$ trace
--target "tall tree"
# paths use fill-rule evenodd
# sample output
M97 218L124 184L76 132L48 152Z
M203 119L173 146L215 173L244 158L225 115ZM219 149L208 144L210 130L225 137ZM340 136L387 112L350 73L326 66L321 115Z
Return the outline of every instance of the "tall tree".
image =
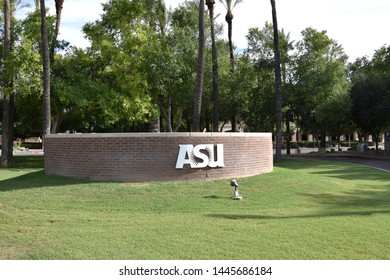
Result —
M218 59L216 43L215 37L214 18L214 10L215 0L206 0L206 4L209 10L210 24L212 44L212 66L213 72L212 70L213 86L213 131L218 133L219 123L219 92L218 63Z
M20 104L25 94L29 94L30 98L26 97L25 100L31 99L32 92L41 93L41 87L42 75L39 75L42 65L38 52L35 51L38 49L31 45L30 36L34 36L30 29L24 24L33 17L38 18L39 13L30 13L25 20L17 20L15 17L15 11L27 6L20 5L20 1L10 0L10 23L11 31L10 41L5 44L10 46L7 60L2 62L5 67L2 69L1 82L6 81L6 83L2 83L2 87L1 92L7 94L7 100L9 104L8 122L8 147L8 161L12 160L13 152L13 143L14 135L21 137L20 131L24 129L30 125L20 119L20 116L25 114L29 109L21 108ZM41 111L41 106L36 106L34 116L40 115ZM31 54L37 54L38 61L31 58ZM1 8L2 13L1 19L4 20L3 1ZM2 34L5 35L5 27L2 23ZM28 118L30 120L34 119L30 111ZM32 102L28 102L27 105L33 107ZM34 91L36 84L39 91ZM40 127L39 132L43 128L41 123ZM33 22L35 27L38 21ZM17 121L15 126L15 117L17 117ZM17 99L15 96L17 93Z
M46 15L45 0L40 0L41 29L42 54L43 68L43 112L44 110L43 119L43 135L50 134L51 130L51 110L50 87L50 58L49 41L46 20Z
M372 135L376 144L376 149L378 152L378 145L380 133L390 126L390 118L389 114L390 106L390 76L385 74L380 76L372 75L355 83L351 89L352 109L352 118L357 127L361 135Z
M50 47L50 65L52 66L54 63L55 50L58 45L57 40L59 34L62 12L64 0L55 0L56 14L55 28L54 32L54 36L52 36ZM57 132L59 120L63 111L59 110L58 111L55 117L53 124L51 128L52 133L56 133ZM51 86L51 92L53 91Z
M271 23L266 22L265 27L261 29L257 28L250 28L247 36L248 42L248 47L244 54L246 55L253 65L253 70L256 74L256 83L254 89L246 101L248 103L245 114L245 123L248 128L255 131L262 131L266 130L275 132L276 114L275 79L275 63L273 27ZM290 59L289 52L292 48L292 44L289 40L289 35L282 30L279 31L280 53L281 60L282 80L283 104L284 109L288 103L288 97L286 93L288 93L287 78L290 75L289 70Z
M252 63L256 76L256 85L248 97L248 105L246 110L245 123L249 129L256 131L275 131L275 102L275 85L273 39L273 27L271 23L266 22L265 27L261 29L257 28L250 28L247 36L248 42L248 47L245 54Z
M382 47L375 51L375 53L373 56L371 63L373 74L378 75L382 75L389 74L390 72L390 46L383 45Z
M56 44L54 40L58 40L57 39L59 32L61 20L62 14L62 12L64 0L55 0L56 12L56 18L55 33L53 37L52 49L54 49Z
M294 67L293 71L294 79L294 95L290 97L291 107L292 111L295 115L300 117L300 127L315 136L320 142L320 151L325 151L326 143L326 123L321 111L326 108L322 107L328 99L338 93L343 92L348 90L346 67L347 58L342 47L338 43L327 36L326 31L318 31L312 28L307 28L302 33L303 39L295 45L298 51L294 61Z
M11 9L10 0L4 0L4 34L3 57L3 67L2 71L3 77L3 109L2 132L1 167L6 168L8 167L10 159L10 153L9 149L13 146L9 144L12 143L10 124L11 122L10 116L11 104L11 94L10 90L11 78L8 74L7 76L8 59L10 55L11 47Z
M167 49L166 47L167 35L167 31L168 13L166 5L164 0L152 0L151 6L149 4L149 13L147 13L151 16L150 23L151 27L155 26L156 32L158 35L161 43L160 47L157 51L157 53L160 53ZM164 114L162 108L160 110L160 115L155 118L152 122L149 128L149 132L161 132L161 124L163 124L163 116ZM171 119L171 114L168 114L169 125L170 131L173 131L171 123L172 117ZM160 101L164 98L159 91L157 100L158 99L157 103L161 103ZM171 110L171 103L169 103L169 110ZM156 64L152 64L152 68Z
M278 27L277 22L276 5L275 0L271 0L272 12L273 23L274 33L274 54L275 58L274 60L275 66L274 71L275 69L275 86L276 108L276 132L275 136L276 144L276 156L275 160L280 162L281 158L281 152L283 143L282 134L282 105L283 101L282 94L282 90L281 83L282 85L281 74L281 61L280 48Z
M196 77L197 65L193 62L197 60L199 44L198 35L199 37L199 5L195 2L184 2L171 13L170 32L169 37L170 55L165 57L170 57L169 62L163 69L168 69L164 74L168 74L167 87L166 86L168 102L165 97L165 109L167 104L169 109L169 99L171 99L172 109L168 110L172 113L172 120L176 119L177 124L182 123L182 129L191 130L193 118L194 104L194 86L196 82ZM201 117L205 112L204 107L202 105L202 112ZM203 97L201 102L205 103ZM178 126L174 125L176 130ZM205 63L208 61L205 58Z
M232 11L235 6L243 2L243 0L219 0L225 7L227 11L226 16L225 14L225 19L228 25L228 36L230 60L231 62L232 72L234 72L234 53L232 37L233 23L233 19L234 17Z
M233 23L233 19L234 17L232 11L235 6L243 2L243 0L220 0L220 1L225 7L227 11L226 16L225 14L225 19L228 25L228 34L229 52L231 67L232 79L234 79L235 66L234 59L234 51L232 37ZM236 133L237 129L236 123L237 107L237 101L235 95L237 94L234 92L232 93L231 116L231 124L232 128L231 131Z
M204 23L205 19L204 17L205 9L205 0L199 0L199 18L198 22L199 40L198 50L197 71L195 89L194 109L193 116L193 126L192 130L195 132L200 132L200 125L201 105L202 101L203 81L204 67L205 45Z
M155 15L149 7L150 1L132 1L123 0L119 1L109 1L103 5L103 13L100 19L83 27L84 32L91 41L91 46L88 50L88 54L96 61L95 71L110 87L110 91L117 93L117 99L122 99L121 103L113 113L119 118L113 124L117 123L117 129L122 128L129 130L135 125L139 126L139 130L146 130L145 125L158 116L157 98L158 92L157 84L150 82L156 82L157 75L152 74L153 68L163 67L157 51L165 47L161 40L162 36L156 32L160 21L156 21ZM164 76L160 75L158 82L163 81Z

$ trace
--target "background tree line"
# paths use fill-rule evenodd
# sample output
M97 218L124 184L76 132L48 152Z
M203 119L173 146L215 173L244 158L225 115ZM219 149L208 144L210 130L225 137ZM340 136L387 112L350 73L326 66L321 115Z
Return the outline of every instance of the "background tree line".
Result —
M224 28L228 27L229 32L234 32L233 9L236 4L246 5L240 1L222 1L227 9L226 27L213 21L212 6L218 4L211 1L186 1L173 10L167 9L163 0L115 0L103 4L103 13L99 19L84 26L83 31L91 46L84 50L57 40L63 1L56 1L56 12L46 10L44 20L37 1L37 9L20 21L14 18L15 9L22 8L16 0L1 0L2 11L0 25L2 62L1 81L3 133L12 126L14 130L7 139L42 135L42 122L45 114L43 98L48 89L44 85L43 43L41 33L41 21L47 22L50 63L50 129L51 133L64 132L183 131L221 131L229 121L234 132L241 123L246 131L276 131L275 62L275 35L272 23L265 22L263 28L255 27L248 30L248 47L242 50L235 47L230 34L227 39L222 36ZM389 86L390 50L386 45L379 48L372 58L363 57L350 64L341 45L327 35L327 31L305 28L300 41L294 42L284 30L278 30L281 78L283 134L291 134L297 130L315 136L325 147L325 135L339 136L357 130L361 135L372 134L379 140L379 134L390 127L390 90ZM200 92L199 128L194 128L194 100L196 89L199 60L204 62ZM4 117L14 119L11 126L5 126ZM204 45L204 57L199 56L200 43ZM201 36L199 21L200 15L204 16Z

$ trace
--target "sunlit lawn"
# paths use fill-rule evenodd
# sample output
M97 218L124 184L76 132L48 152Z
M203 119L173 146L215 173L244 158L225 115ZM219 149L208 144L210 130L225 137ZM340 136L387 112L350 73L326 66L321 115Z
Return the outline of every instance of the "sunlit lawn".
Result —
M275 166L274 172L244 179L238 179L241 201L232 200L233 190L229 185L230 180L198 182L157 182L140 184L128 183L100 183L54 176L46 176L42 169L42 157L16 157L13 167L8 170L0 170L0 259L390 259L390 174L356 165L322 161L288 159Z

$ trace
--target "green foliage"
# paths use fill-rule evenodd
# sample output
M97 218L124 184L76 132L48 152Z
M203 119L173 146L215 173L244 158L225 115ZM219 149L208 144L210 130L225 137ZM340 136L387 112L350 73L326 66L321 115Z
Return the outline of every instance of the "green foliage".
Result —
M95 131L118 122L121 118L125 118L128 112L125 107L126 99L112 88L109 81L110 77L105 75L101 70L102 66L96 63L95 59L80 49L73 49L73 53L68 53L65 57L57 56L53 68L53 90L56 94L53 99L53 111L58 115L61 120L61 131L71 130L86 131Z
M376 142L378 142L380 133L390 128L390 118L388 113L390 109L390 85L389 81L390 69L390 47L383 46L376 51L371 61L365 57L358 59L354 63L350 65L350 77L353 83L351 90L352 105L352 118L361 136L367 134L372 134Z
M273 71L266 68L257 68L250 64L249 57L240 57L237 64L236 80L234 82L237 86L237 90L240 94L242 101L245 106L242 115L248 130L251 131L272 131L274 126L275 99L274 96L274 78Z
M56 42L56 48L60 50L52 66L52 120L57 132L74 131L90 132L127 131L146 130L149 123L160 117L162 131L188 131L192 120L198 37L198 4L191 1L185 1L174 10L167 10L162 0L107 1L103 6L103 13L99 19L84 26L85 37L90 40L91 47L85 50L69 48L66 42ZM361 133L379 133L390 126L385 113L390 109L385 81L390 73L390 47L384 46L377 50L372 59L364 57L349 65L347 74L345 65L346 57L341 46L329 37L326 32L308 28L302 32L302 39L294 44L284 32L280 31L283 100L285 116L291 115L301 131L318 135L321 127L329 134L336 135L351 131L351 107L354 111L353 116L354 124ZM220 125L231 119L234 110L238 122L244 123L247 131L275 131L275 113L273 35L273 25L267 22L263 28L252 28L248 30L248 49L237 51L234 76L231 75L231 66L229 62L229 48L227 40L217 38L218 52L220 102ZM23 137L40 134L42 120L42 70L40 52L40 26L39 11L34 11L21 20L14 19L13 46L4 75L13 81L12 91L16 96L16 136ZM206 47L201 119L201 129L210 130L212 117L212 80L211 47L208 16L205 18ZM55 36L55 17L48 12L49 42ZM242 1L221 1L226 5L232 7ZM215 25L217 37L221 35L223 25ZM374 104L370 110L366 104ZM354 85L354 92L348 91ZM295 46L295 54L291 54Z
M372 134L373 136L378 138L380 133L387 127L390 125L390 119L389 115L390 105L390 85L389 74L384 76L376 77L369 77L355 84L354 85L351 90L351 95L353 103L352 115L355 122L358 126L363 134Z
M273 59L273 28L271 24L266 23L265 27L261 30L257 28L250 28L247 36L248 40L248 48L245 53L245 60L252 64L252 69L247 69L253 72L247 72L244 76L252 79L251 86L252 86L247 92L245 116L245 122L248 126L248 129L252 131L272 131L275 123L275 83L274 81L275 77L273 68L274 64ZM242 73L241 69L238 73Z
M14 83L14 87L17 95L27 95L31 96L36 95L40 96L42 91L42 69L41 58L38 52L34 51L33 43L28 37L21 34L19 39L21 43L14 47L10 58L12 61L12 77L15 77Z
M345 134L353 133L354 129L351 112L352 108L352 101L350 96L349 91L344 90L342 91L336 92L323 102L319 107L318 119L324 122L326 127L326 131L331 135L338 136Z
M378 75L383 75L390 74L390 46L383 45L380 49L376 50L371 62L372 68L373 71Z
M246 79L246 88L242 83L238 86L246 89L246 98L243 100L246 104L245 112L243 114L245 123L250 131L273 131L275 124L275 85L274 62L273 37L273 27L271 23L266 23L263 29L251 28L247 36L248 40L248 48L245 52L246 59L252 66L252 75L249 71L245 73ZM281 50L282 84L285 107L289 107L289 91L287 85L288 70L290 62L290 52L293 48L288 35L281 31L279 35Z
M182 119L183 113L189 120L193 107L193 89L195 81L197 46L197 11L196 6L185 3L169 13L169 26L167 26L165 31L160 34L159 43L153 48L148 48L146 53L147 61L147 66L146 70L149 89L149 93L153 98L154 102L159 105L161 114L164 118L162 130L169 131L173 131L178 130L183 124Z
M348 77L352 84L353 84L365 79L368 74L372 71L371 62L367 57L356 58L355 62L351 63L348 64Z
M197 31L197 7L187 2L168 14L159 1L117 1L104 4L102 19L84 27L85 34L91 41L91 47L89 53L94 55L94 59L98 60L102 67L100 75L110 77L106 80L110 88L125 98L125 106L130 124L150 122L158 116L158 108L164 118L163 129L170 131L178 129L182 124L182 115L189 119L192 112L192 99L196 57Z
M328 121L334 121L327 113L332 106L332 102L337 100L341 97L344 102L348 102L348 98L343 97L348 90L347 74L345 65L346 65L347 56L345 55L341 46L327 36L326 31L320 32L312 28L307 28L302 33L304 39L296 44L297 53L294 58L293 81L292 88L294 91L290 98L292 112L299 118L300 125L308 132L318 135L321 127ZM339 119L343 120L347 118L348 114L348 105L339 115ZM341 114L345 112L345 117ZM337 126L342 125L342 121Z
M105 4L103 9L104 13L101 19L92 24L88 24L84 26L84 31L86 35L91 41L91 47L89 51L100 64L99 75L103 76L107 85L112 91L117 93L123 100L122 104L123 112L121 119L131 124L138 124L150 121L157 116L157 105L152 103L153 97L150 93L152 86L147 82L148 70L156 65L149 62L151 58L157 58L148 50L161 50L160 45L159 35L156 31L156 25L154 19L150 17L153 7L140 1L116 1Z

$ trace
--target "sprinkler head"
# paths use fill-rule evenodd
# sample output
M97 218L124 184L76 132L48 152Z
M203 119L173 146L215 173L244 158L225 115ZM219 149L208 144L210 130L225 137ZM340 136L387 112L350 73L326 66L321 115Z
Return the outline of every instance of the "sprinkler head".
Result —
M230 183L231 186L237 188L239 186L236 180L232 180Z
M236 180L233 180L230 182L230 186L233 187L234 187L235 191L234 190L234 195L233 199L236 200L241 200L242 198L243 197L239 196L239 192L237 191L237 187L239 186Z

